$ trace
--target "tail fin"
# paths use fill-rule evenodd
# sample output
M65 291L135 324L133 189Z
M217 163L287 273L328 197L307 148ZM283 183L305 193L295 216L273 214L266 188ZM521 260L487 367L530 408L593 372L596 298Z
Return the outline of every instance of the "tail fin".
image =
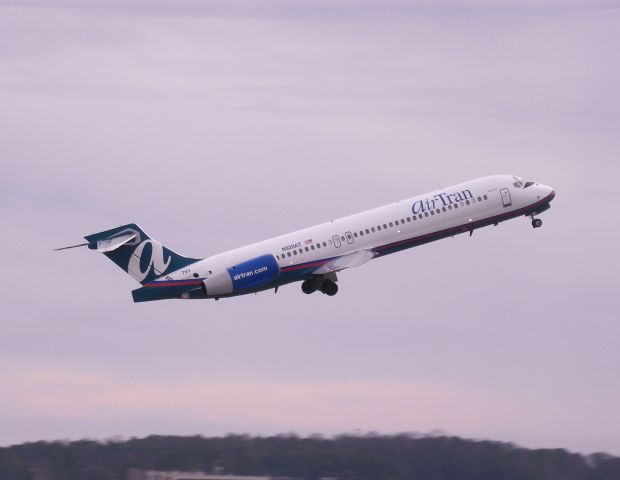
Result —
M169 272L175 271L199 260L180 256L157 241L150 238L137 224L129 224L83 237L88 241L88 247L103 253L126 272L143 285Z

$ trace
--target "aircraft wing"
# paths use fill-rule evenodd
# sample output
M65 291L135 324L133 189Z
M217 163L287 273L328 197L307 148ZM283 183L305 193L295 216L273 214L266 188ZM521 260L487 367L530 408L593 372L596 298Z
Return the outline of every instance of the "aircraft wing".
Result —
M313 272L313 274L326 274L332 272L336 272L348 268L357 267L369 261L378 255L377 253L371 250L361 250L356 252L350 253L334 259L323 265Z

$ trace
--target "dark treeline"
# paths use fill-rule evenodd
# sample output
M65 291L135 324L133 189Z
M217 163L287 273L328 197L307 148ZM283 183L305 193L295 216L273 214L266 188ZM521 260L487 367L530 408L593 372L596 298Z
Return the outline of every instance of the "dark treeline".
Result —
M310 480L326 477L336 477L343 480L566 480L620 480L620 458L604 454L584 456L559 449L524 449L507 443L468 440L454 437L405 434L392 436L371 435L359 436L346 435L328 439L319 437L302 438L295 436L256 437L233 435L215 438L167 436L151 436L143 439L115 440L101 442L86 440L71 442L34 442L0 449L0 480L124 480L128 469L223 471L230 474L249 475L292 476Z

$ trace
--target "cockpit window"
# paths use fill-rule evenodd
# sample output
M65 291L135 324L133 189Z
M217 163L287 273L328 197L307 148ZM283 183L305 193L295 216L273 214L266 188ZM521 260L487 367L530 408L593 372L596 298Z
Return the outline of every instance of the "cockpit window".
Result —
M529 181L525 182L521 177L518 177L514 176L513 179L515 180L513 184L516 188L527 188L533 185L534 185L535 182Z

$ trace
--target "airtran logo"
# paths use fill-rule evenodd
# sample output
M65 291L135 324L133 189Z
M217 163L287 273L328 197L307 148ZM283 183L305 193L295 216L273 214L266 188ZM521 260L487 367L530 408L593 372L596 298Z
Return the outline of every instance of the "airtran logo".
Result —
M413 214L421 213L435 209L439 207L451 205L460 202L473 198L473 196L470 190L462 190L464 191L453 193L440 193L431 198L417 201L413 203L412 210Z
M255 275L257 275L268 271L268 267L267 266L263 266L252 271L252 270L234 275L233 280L236 281Z
M141 240L139 232L137 238L126 245L132 245L137 243L137 246L130 257L127 269L130 274L140 283L147 278L153 270L155 272L155 276L159 276L165 273L172 261L172 255L166 260L164 256L163 246L159 243L150 239ZM145 252L147 245L150 245L150 253Z

